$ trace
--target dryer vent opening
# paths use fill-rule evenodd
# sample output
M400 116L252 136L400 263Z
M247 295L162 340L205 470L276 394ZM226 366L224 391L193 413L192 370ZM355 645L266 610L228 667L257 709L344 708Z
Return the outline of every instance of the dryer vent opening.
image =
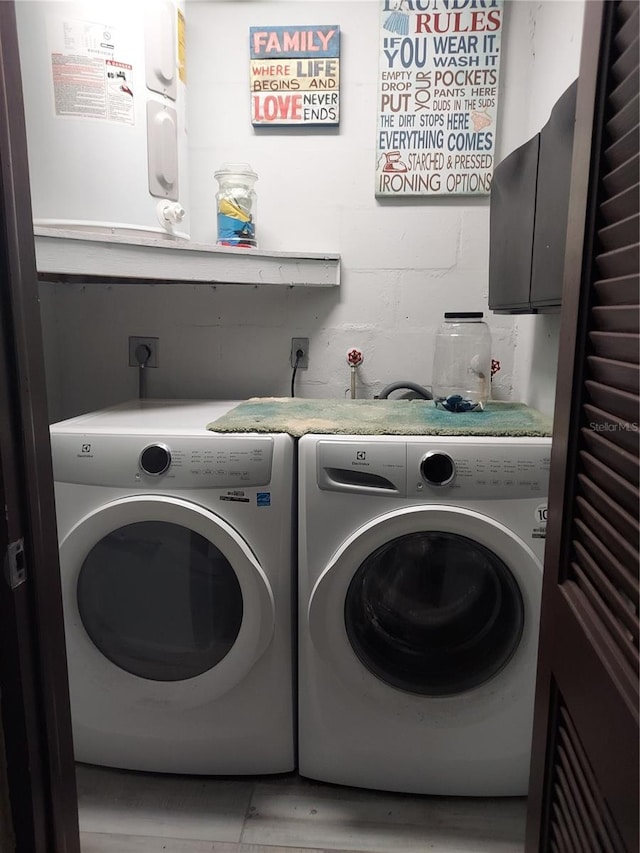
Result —
M435 696L454 695L470 690L490 680L507 664L518 647L524 626L524 605L518 585L505 563L487 548L463 536L438 532L420 532L403 536L384 544L363 561L353 577L346 596L344 615L347 634L354 651L367 669L384 682L410 693Z

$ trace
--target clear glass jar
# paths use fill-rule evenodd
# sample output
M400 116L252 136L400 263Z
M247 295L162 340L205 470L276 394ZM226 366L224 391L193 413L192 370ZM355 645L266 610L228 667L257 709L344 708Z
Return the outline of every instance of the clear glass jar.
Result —
M433 399L436 405L449 411L456 412L482 411L490 396L491 378L491 334L481 312L447 312L436 335L434 353L432 380Z
M216 195L217 209L217 241L218 245L246 247L252 248L257 246L255 227L256 213L256 196L254 185L258 177L249 164L244 163L234 164L225 163L214 175L220 187Z

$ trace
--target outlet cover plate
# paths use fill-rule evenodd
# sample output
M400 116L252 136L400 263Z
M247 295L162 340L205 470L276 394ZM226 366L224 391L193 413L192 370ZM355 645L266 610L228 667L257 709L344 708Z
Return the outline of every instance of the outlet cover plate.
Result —
M151 354L145 366L155 368L159 367L159 337L129 336L129 366L139 367L140 363L136 356L136 349L141 345L149 347Z
M300 359L297 365L298 369L308 369L309 363L309 338L301 338L292 338L291 342L290 363L292 367L296 367L296 354L299 348L303 351L303 355Z

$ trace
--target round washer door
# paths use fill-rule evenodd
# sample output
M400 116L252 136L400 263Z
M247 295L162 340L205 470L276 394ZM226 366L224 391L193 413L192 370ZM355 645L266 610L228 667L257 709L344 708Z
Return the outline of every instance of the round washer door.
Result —
M246 542L228 523L199 506L178 498L145 495L118 499L84 516L60 542L60 561L71 692L74 698L82 696L82 705L105 701L120 704L125 695L128 702L161 700L175 707L191 707L226 694L246 676L270 643L275 625L274 598L268 579Z
M354 532L333 557L314 586L308 606L309 633L318 652L345 681L381 695L390 688L423 697L455 697L485 687L495 694L496 680L515 657L534 665L542 574L542 567L529 547L500 523L472 511L442 506L407 508L379 517Z

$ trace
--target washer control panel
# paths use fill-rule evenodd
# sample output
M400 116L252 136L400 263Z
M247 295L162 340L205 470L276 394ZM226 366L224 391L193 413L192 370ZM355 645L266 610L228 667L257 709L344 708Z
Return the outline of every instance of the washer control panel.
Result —
M271 483L274 447L273 437L267 436L226 436L214 435L202 437L181 436L158 439L152 436L102 435L71 435L52 435L52 452L54 480L59 482L110 487L161 489L226 488L236 486L262 486Z
M528 444L525 438L515 443L497 439L483 443L458 445L451 443L441 444L436 448L426 443L407 443L407 497L446 495L451 498L469 499L506 498L515 499L547 495L549 474L551 445L550 440L533 440Z
M439 500L517 499L547 496L550 461L551 440L542 438L520 439L476 438L453 440L441 437L415 439L364 440L351 437L347 439L320 439L317 444L317 484L320 489L341 492Z

